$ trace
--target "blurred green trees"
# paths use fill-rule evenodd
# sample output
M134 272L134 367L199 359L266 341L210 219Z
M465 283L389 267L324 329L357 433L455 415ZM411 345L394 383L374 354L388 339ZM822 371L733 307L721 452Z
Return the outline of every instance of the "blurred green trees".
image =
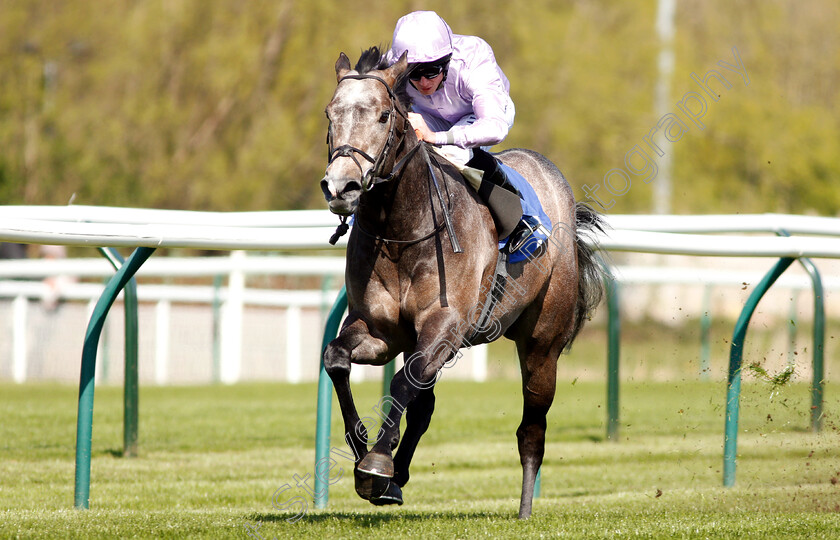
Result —
M293 0L154 0L74 1L8 0L0 3L0 201L4 204L82 204L213 210L323 208L319 185L326 159L324 108L335 87L333 64L341 50L354 60L363 48L389 42L396 18L413 9L436 9L458 33L482 35L492 46L511 83L517 110L516 126L500 148L522 146L542 152L558 164L582 199L582 184L598 184L657 123L653 104L659 44L654 28L656 2L565 1L535 0L527 3L463 0L456 2ZM703 75L721 60L732 62L732 47L737 47L751 81L747 87L736 74L717 102L710 102L702 130L695 129L662 149L673 154L673 210L678 213L783 211L837 215L840 205L840 133L840 5L835 1L679 0L676 15L676 63L671 84L672 103L698 88L689 75ZM653 186L638 180L610 212L651 212Z

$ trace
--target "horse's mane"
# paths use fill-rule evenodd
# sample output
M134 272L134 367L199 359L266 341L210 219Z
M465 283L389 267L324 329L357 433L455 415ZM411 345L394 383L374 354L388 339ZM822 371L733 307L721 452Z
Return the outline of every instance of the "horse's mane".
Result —
M386 56L380 46L373 46L362 52L354 68L359 74L364 74L376 70L382 70L389 67ZM406 90L407 75L410 70L406 70L396 81L393 89L401 104L406 110L410 110L411 106L411 99Z
M381 48L377 46L374 46L362 52L359 58L354 69L360 74L364 74L374 70L380 70L388 67L385 56L382 52Z

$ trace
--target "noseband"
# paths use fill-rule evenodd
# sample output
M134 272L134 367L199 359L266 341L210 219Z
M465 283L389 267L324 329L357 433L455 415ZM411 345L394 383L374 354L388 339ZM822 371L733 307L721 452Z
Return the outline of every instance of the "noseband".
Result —
M333 148L332 141L332 130L328 128L327 143L329 147L329 153L328 166L339 157L349 157L354 161L361 173L361 186L363 191L367 192L375 185L393 179L411 155L416 151L416 147L397 163L392 171L387 176L382 176L382 168L390 150L396 138L397 131L396 114L400 115L403 119L403 128L402 135L404 135L409 126L408 116L397 106L398 100L393 90L383 78L374 75L365 74L347 75L339 80L339 84L348 79L362 80L371 79L381 82L388 92L391 105L389 112L390 125L388 137L383 147L375 158L360 149L348 144L343 145ZM355 154L359 155L373 165L366 173Z

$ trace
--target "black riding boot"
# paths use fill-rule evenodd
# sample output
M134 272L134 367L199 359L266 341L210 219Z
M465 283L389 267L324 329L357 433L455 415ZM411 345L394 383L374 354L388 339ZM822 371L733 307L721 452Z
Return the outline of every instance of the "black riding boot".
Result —
M504 253L512 254L520 249L540 226L539 220L531 216L523 216L520 200L521 195L509 179L495 157L480 148L474 148L473 157L466 165L484 171L482 184L479 193L487 203L496 224L500 240L508 236L508 241L503 248ZM504 192L495 187L503 188Z
M519 192L510 181L494 156L479 148L473 148L473 157L466 165L484 172L478 194L487 204L496 225L498 235L500 239L508 237L517 226L522 218L522 210Z
M473 148L473 158L465 165L484 171L483 180L486 180L520 197L519 192L508 178L504 171L500 166L499 161L491 154L479 148Z

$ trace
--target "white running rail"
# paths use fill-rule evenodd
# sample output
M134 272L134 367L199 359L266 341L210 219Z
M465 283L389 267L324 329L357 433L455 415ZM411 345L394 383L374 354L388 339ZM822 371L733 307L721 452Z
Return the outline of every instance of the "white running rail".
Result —
M38 244L101 247L137 247L275 251L332 250L346 247L347 235L340 239L336 247L327 242L338 224L338 218L325 210L269 212L202 212L82 206L0 206L0 241ZM793 257L840 258L840 219L776 214L756 215L656 216L615 215L605 218L609 226L605 234L594 235L593 239L603 250L668 254L737 257ZM239 279L245 272L323 275L343 273L343 257L246 257L240 253L232 256L206 259L200 261L171 258L151 258L140 271L141 276L229 274L231 285L225 295L227 305L243 305L245 289ZM8 261L0 269L0 279L11 277L36 277L46 271L51 274L108 276L112 271L106 261L65 260L61 261ZM228 382L238 379L235 360L225 377ZM781 229L795 236L789 237L767 236ZM228 342L233 350L242 347L232 336ZM22 313L22 301L16 300L16 313ZM272 298L272 294L260 292L262 299ZM766 233L759 236L742 233ZM161 308L161 317L169 313Z

